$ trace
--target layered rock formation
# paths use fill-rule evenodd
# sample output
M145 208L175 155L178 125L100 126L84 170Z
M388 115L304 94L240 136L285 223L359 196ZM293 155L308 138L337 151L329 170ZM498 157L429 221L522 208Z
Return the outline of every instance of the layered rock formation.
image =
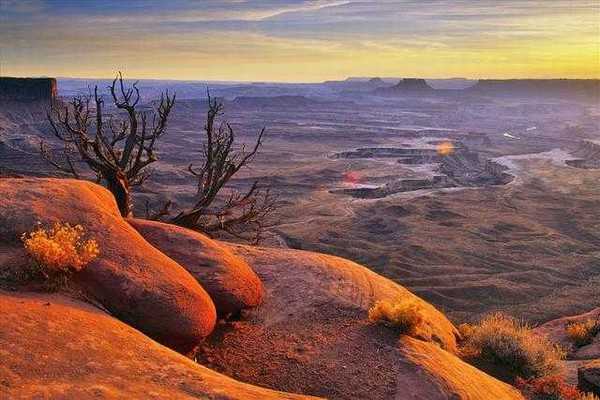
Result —
M461 143L455 141L448 150L449 154L444 154L435 148L360 148L354 151L348 151L335 154L331 158L347 158L351 159L372 158L397 158L397 162L404 165L437 164L433 171L437 174L430 177L418 179L403 179L391 181L377 187L346 188L331 191L335 193L341 193L360 198L372 199L383 198L396 193L427 189L434 189L458 187L471 187L501 185L507 184L513 180L513 176L507 173L507 167L495 161L481 157L477 152L470 150Z
M573 167L587 169L596 169L600 168L600 142L591 140L582 140L576 150L571 153L576 159L566 161L566 164Z
M537 96L571 98L582 98L600 100L600 80L590 79L510 79L508 80L481 80L475 85L467 90L468 92L483 95L530 96Z
M372 92L377 95L390 95L433 94L441 96L459 96L463 97L472 95L479 96L533 97L556 98L592 101L600 101L600 80L594 79L530 79L480 80L475 83L467 81L461 84L451 84L440 82L433 89L424 79L410 78L404 78L397 85L390 87L381 87Z
M17 101L28 102L39 101L48 102L57 97L57 86L56 79L52 78L22 78L0 77L0 101Z
M373 92L378 95L389 95L412 94L416 94L431 93L435 91L432 87L428 85L425 79L411 78L402 79L397 85L390 87L379 88Z

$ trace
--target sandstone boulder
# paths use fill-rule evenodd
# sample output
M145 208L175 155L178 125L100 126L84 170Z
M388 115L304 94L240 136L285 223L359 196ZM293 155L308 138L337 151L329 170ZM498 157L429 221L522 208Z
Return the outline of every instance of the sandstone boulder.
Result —
M264 283L266 295L262 306L248 311L244 320L219 325L215 332L200 346L197 359L214 369L236 379L273 389L336 399L417 399L440 400L454 399L485 400L522 400L520 393L510 386L465 363L453 354L456 350L456 329L443 314L399 285L355 263L341 258L297 250L260 248L229 244L233 252L246 259ZM405 337L392 329L368 322L367 311L374 302L385 299L396 301L415 300L422 308L424 325L417 334L420 339Z
M309 399L309 397L278 392L242 383L212 371L173 351L151 340L136 330L89 305L58 295L23 293L11 293L0 290L0 313L2 320L0 327L0 398L5 399L157 399L282 400Z
M9 246L18 244L20 235L24 232L29 231L38 223L49 225L57 221L80 224L99 242L101 255L75 277L87 294L94 298L116 317L163 343L184 352L190 350L213 329L216 319L215 307L208 294L190 274L174 261L150 245L120 216L112 195L102 187L86 181L50 179L0 179L0 241Z
M578 369L578 385L580 389L584 391L591 392L597 395L600 395L600 360L595 360L583 366Z
M198 347L197 361L233 378L227 378L161 346L133 328L138 329L179 350L190 349L214 327L215 306L197 281L181 266L147 241L120 216L111 195L99 186L81 181L44 179L0 179L0 192L6 196L0 200L0 261L4 268L18 268L22 255L3 255L3 248L18 249L20 232L29 230L39 219L44 225L58 220L83 225L100 242L101 256L75 277L83 289L114 315L60 295L0 292L0 398L124 398L297 399L306 398L277 391L291 392L337 399L401 400L405 399L524 400L518 391L460 360L456 355L458 331L440 311L401 286L353 262L337 257L296 250L261 248L210 241L158 224L141 222L136 225L152 226L168 239L163 247L185 261L194 261L201 241L207 262L221 263L221 279L237 265L250 265L264 285L265 295L261 307L249 308L241 321L226 321ZM412 338L368 320L367 310L378 300L417 303L422 321Z
M573 358L581 360L600 359L600 335L596 335L592 342L588 345L583 346L576 351L573 355Z
M399 301L415 301L423 310L424 322L416 334L421 339L436 343L449 352L456 353L458 332L446 316L429 303L418 297L402 286L352 261L339 257L298 250L264 248L240 245L224 244L231 247L234 253L243 258L253 267L267 288L277 286L277 296L273 294L269 304L265 304L266 310L279 306L280 312L287 313L308 304L312 308L325 304L338 304L355 308L365 312L378 300Z
M263 286L259 278L246 261L232 253L229 248L197 232L180 227L152 221L137 219L130 219L129 223L150 243L185 268L202 286L209 294L214 302L219 315L237 314L243 309L257 307L262 301L264 294Z

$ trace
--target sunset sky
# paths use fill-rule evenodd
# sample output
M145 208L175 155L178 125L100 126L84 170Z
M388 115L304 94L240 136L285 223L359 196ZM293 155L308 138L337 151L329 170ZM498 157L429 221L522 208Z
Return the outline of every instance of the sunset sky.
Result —
M156 1L0 0L0 74L6 76L112 77L116 70L124 70L129 77L196 80L230 80L311 82L357 76L408 77L537 78L600 78L600 1L572 0L371 0L331 0L313 1L291 0L206 0L202 1L182 0Z

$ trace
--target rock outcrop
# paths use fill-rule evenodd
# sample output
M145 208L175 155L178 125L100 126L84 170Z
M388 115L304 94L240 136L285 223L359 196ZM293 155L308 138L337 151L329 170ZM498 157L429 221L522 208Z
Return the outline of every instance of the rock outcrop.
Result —
M24 78L0 77L0 101L9 101L32 102L36 101L49 102L56 98L57 94L57 86L56 79L52 78Z
M216 242L192 232L154 222L130 221L150 240L149 244L119 213L109 191L84 181L47 179L1 179L0 190L0 285L4 269L19 269L26 260L17 238L21 232L29 230L38 220L45 225L58 220L83 225L99 243L102 255L73 278L87 298L92 297L102 310L60 294L21 292L0 291L0 360L0 398L119 398L302 399L306 396L288 394L281 391L339 399L405 399L524 400L517 390L460 360L456 355L458 331L440 311L399 285L355 263L341 258L303 251L262 248ZM378 300L416 303L422 319L411 338L367 319L367 310ZM233 378L228 378L202 366L153 341L143 333L181 352L192 348L211 331L215 322L215 305L198 281L210 283L216 302L242 307L258 299L256 276L263 282L264 296L262 306L246 310L238 321L224 321L197 349L196 360ZM213 268L218 274L198 273L203 268ZM159 248L187 266L187 270L162 252ZM244 283L253 286L248 294L242 290Z
M397 84L391 87L384 87L376 89L374 92L377 95L410 95L426 93L431 93L435 92L435 89L428 85L425 79L410 78L403 79Z
M363 199L374 199L383 198L397 193L413 191L424 189L434 189L458 187L479 187L507 184L513 180L513 175L507 173L507 167L493 160L483 158L476 152L470 150L461 143L454 141L448 154L442 154L437 148L360 148L354 151L347 151L334 154L331 158L347 158L351 159L372 158L397 158L397 162L404 165L437 164L436 175L419 179L397 179L376 187L369 187L334 189L330 193L340 193Z
M419 91L424 91L422 90L429 91L433 89L426 83L425 79L411 78L405 78L396 85L391 88L396 90Z
M480 80L477 84L472 87L467 89L466 92L481 95L495 95L528 97L533 96L564 98L583 98L591 100L600 100L600 80L594 79L518 79L496 80Z
M366 82L371 86L374 87L382 87L389 86L379 77L375 77L370 79Z
M479 400L523 399L517 390L464 363L453 354L456 350L456 330L443 314L402 287L353 262L337 257L296 250L271 249L237 245L231 245L233 251L248 261L264 283L267 292L263 306L248 312L244 320L220 326L200 348L197 357L200 362L239 380L274 389L337 399L423 399L434 400L461 399ZM422 309L424 324L415 335L420 339L404 337L393 330L367 321L367 310L376 300L415 301Z
M131 218L128 222L150 243L185 268L203 287L207 291L214 302L219 315L237 314L243 309L255 307L261 303L264 295L263 285L253 270L244 260L232 253L229 248L197 232L176 226L152 221Z
M583 366L578 369L578 385L580 389L584 391L591 392L597 395L600 395L600 360L596 360Z
M0 291L0 312L2 319L0 326L0 398L16 400L24 399L183 399L256 400L292 400L309 399L309 397L278 392L242 383L212 371L169 349L160 345L124 323L89 305L59 295L39 294L24 294Z
M557 344L567 351L566 360L563 361L563 367L561 370L561 374L565 381L572 385L579 385L583 382L582 390L590 390L591 383L586 383L586 378L589 374L591 380L594 375L590 373L584 373L588 364L592 361L596 361L600 360L600 335L596 336L591 343L580 347L576 346L568 336L565 329L568 324L575 323L579 323L600 318L600 307L586 313L578 315L563 317L549 321L539 326L534 330L537 334L548 337L552 342Z
M569 359L576 360L583 360L600 359L600 336L595 338L593 342L585 346L575 348L572 342L568 337L565 328L569 323L584 322L588 320L595 320L600 319L600 307L586 313L578 315L565 317L549 321L541 325L535 329L536 332L549 338L554 342L562 346L563 348L572 350L569 354Z
M374 77L372 78L348 78L342 81L327 81L323 82L323 85L340 93L348 94L373 91L378 88L390 87L392 84L387 83L382 79L378 77Z
M576 158L572 160L566 160L566 164L573 167L587 169L600 169L600 142L592 140L582 140L579 145L577 149L571 153Z
M20 234L32 230L38 222L47 225L59 221L82 225L99 243L102 256L79 273L77 280L88 295L99 302L115 316L160 342L183 352L188 351L212 331L216 318L215 306L207 293L195 279L181 266L145 241L120 215L113 197L106 189L86 181L50 179L0 179L0 241L5 245L19 245Z

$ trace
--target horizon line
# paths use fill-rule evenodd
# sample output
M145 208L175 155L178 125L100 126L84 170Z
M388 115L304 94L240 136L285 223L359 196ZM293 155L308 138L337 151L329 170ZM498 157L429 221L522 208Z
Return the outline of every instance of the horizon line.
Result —
M391 76L348 76L344 78L322 80L320 81L272 81L248 80L206 79L208 80L194 79L160 78L147 78L123 77L128 81L161 81L182 82L215 83L248 84L322 84L328 82L342 82L354 79L364 79L366 80L379 78L383 80L390 79L399 80L408 79L441 80L465 80L470 81L493 80L568 80L600 80L600 77L553 77L549 78L529 77L507 78L501 78L487 77L483 78L467 77L430 77L408 76L403 77ZM83 77L61 76L48 76L44 75L36 76L0 75L0 78L30 78L35 79L44 78L80 80L111 80L115 77Z

